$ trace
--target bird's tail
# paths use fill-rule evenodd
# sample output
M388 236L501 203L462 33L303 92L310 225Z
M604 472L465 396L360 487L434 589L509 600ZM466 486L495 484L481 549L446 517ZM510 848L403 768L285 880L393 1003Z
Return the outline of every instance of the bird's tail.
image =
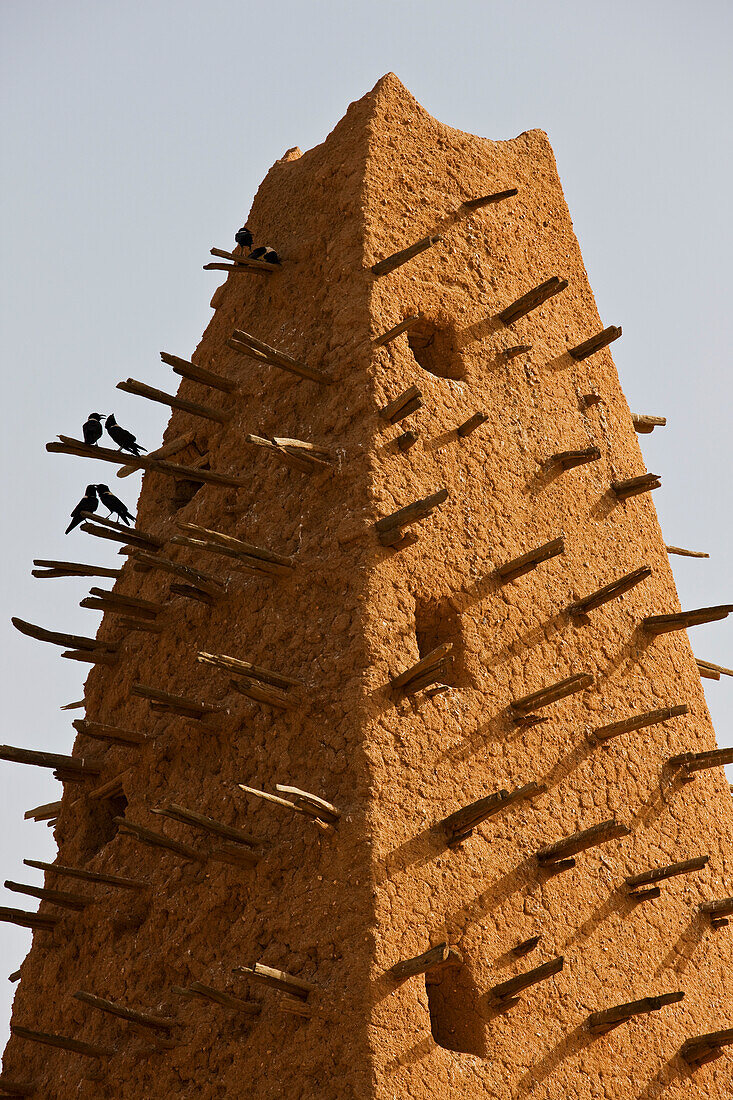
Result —
M130 444L130 450L135 456L139 456L143 452L147 452L147 449L136 443Z
M82 520L78 517L74 517L69 525L65 531L65 535L66 534L70 533L72 529L74 529Z

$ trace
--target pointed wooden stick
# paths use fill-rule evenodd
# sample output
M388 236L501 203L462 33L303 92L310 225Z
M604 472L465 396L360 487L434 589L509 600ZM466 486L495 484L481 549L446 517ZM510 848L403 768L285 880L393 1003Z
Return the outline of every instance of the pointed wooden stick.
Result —
M238 828L224 824L210 817L188 809L175 803L169 803L157 808L151 808L151 812L199 829L204 832L250 847L256 847L256 842L252 837Z
M504 349L501 353L501 357L508 361L513 359L532 350L532 345L521 344Z
M652 996L618 1005L607 1009L591 1013L587 1019L586 1026L592 1033L603 1034L634 1017L660 1010L664 1006L682 1001L685 992L673 992L666 994Z
M505 1006L524 990L559 973L564 968L564 957L560 956L513 978L492 987L488 992L489 1003L498 1007Z
M652 570L650 566L645 565L594 592L570 605L568 609L569 613L576 616L583 615L623 595L651 576Z
M707 1055L713 1051L727 1045L733 1044L733 1028L731 1028L693 1037L685 1041L681 1049L680 1053L684 1060L691 1064L701 1064L702 1060L707 1060Z
M391 679L391 686L396 689L402 689L409 693L414 683L422 680L424 674L441 667L445 658L452 652L453 642L446 642L433 649L413 666Z
M733 748L727 748L695 753L691 752L679 754L668 759L667 764L672 767L683 767L687 773L693 773L699 771L727 765L733 763Z
M568 859L585 850L629 835L631 831L628 827L620 823L615 819L609 819L594 826L577 832L556 842L545 846L537 851L536 856L540 865L551 865L563 860Z
M143 684L135 683L130 690L131 694L144 698L150 701L152 709L160 711L168 711L192 718L199 719L211 714L227 713L227 708L221 704L206 703L186 697L161 691Z
M123 817L114 817L112 821L119 826L120 832L148 846L166 849L186 859L201 863L205 862L206 857L195 849L183 843L129 821Z
M151 471L181 479L214 484L237 488L251 487L251 478L234 477L209 470L184 466L144 456L134 456L110 449L87 445L70 437L60 436L59 441L46 444L46 450L50 453L57 453L73 455Z
M68 892L36 887L29 885L15 882L11 880L6 880L4 885L9 891L46 901L61 908L77 911L81 911L94 901L92 897Z
M510 325L519 319L540 306L552 297L564 290L568 285L568 281L555 276L553 276L524 295L498 313L498 318L506 325Z
M62 801L55 801L55 802L44 804L29 810L24 813L24 820L46 821L56 819L60 813Z
M33 750L29 750L0 744L0 760L26 764L60 770L69 773L74 773L81 777L90 777L100 775L101 765L84 758Z
M510 711L516 714L531 714L534 710L543 708L568 696L586 689L594 683L593 677L589 674L575 674L555 684L550 685L524 697L515 700L510 703Z
M489 419L487 415L480 412L476 412L467 420L460 425L456 430L459 438L464 438L468 436Z
M121 570L73 562L42 559L34 559L34 565L40 567L38 571L33 571L33 576L71 576L116 578L120 576ZM41 569L49 571L43 573Z
M376 347L385 345L413 326L422 319L421 314L409 316L381 335L373 339L373 345Z
M573 348L568 350L568 354L577 361L581 361L607 346L622 335L622 327L610 326Z
M140 1026L167 1033L178 1023L176 1019L165 1017L150 1013L132 1009L109 1000L81 991L77 991L73 995L76 999L89 1006L103 1012L133 1023Z
M546 460L545 465L549 467L555 465L561 467L562 470L567 470L579 466L600 460L601 456L601 452L599 448L594 446L583 450L571 450L555 453Z
M658 426L666 426L667 421L666 417L638 414L632 414L632 421L635 431L640 434L649 434Z
M239 676L285 689L292 687L301 688L305 686L302 681L224 654L213 654L200 651L197 655L197 661L203 664L210 665Z
M374 264L371 269L374 275L381 276L389 273L437 243L442 242L444 238L440 235L432 235L422 239L410 246Z
M517 188L512 188L500 192L476 198L463 201L463 207L469 210L473 210L497 203L514 196L519 193Z
M561 536L510 561L496 570L497 576L503 580L514 580L535 568L540 564L556 556L564 553L565 549L564 536Z
M118 663L118 658L113 654L98 650L72 650L70 651L64 651L61 655L62 658L74 660L94 665L113 666Z
M620 501L626 500L631 497L655 490L661 486L661 476L651 473L647 473L625 480L612 482L610 487L613 492Z
M64 705L62 705L59 709L63 711L70 710L79 709L83 709L86 705L85 701L84 699Z
M111 653L115 653L116 647L100 642L96 639L51 631L25 621L17 617L12 617L11 622L20 633L38 640L61 646L70 646L75 649L102 650Z
M596 728L588 733L588 740L592 742L601 742L609 740L625 733L630 732L663 722L677 716L689 713L690 708L686 703L675 706L645 712L611 724Z
M447 489L442 489L432 494L407 505L393 513L375 522L375 527L383 545L391 545L400 537L399 532L404 528L429 516L433 511L437 507L447 499L449 494Z
M143 606L143 601L130 602L123 602L122 598L115 598L111 592L104 595L92 595L79 602L79 606L83 608L101 610L112 615L118 615L122 614L128 617L138 618L147 622L154 621L159 612L163 610L165 605L152 601L144 601L148 606ZM96 589L95 593L100 593L104 590Z
M708 674L708 678L714 678L719 680L721 675L733 676L733 669L711 663L702 659L696 658L696 663L701 674L702 675Z
M148 551L155 551L162 546L161 540L156 540L154 544L145 537L140 537L134 529L128 529L128 534L107 529L96 522L88 521L81 525L80 530L102 539L112 541L120 544Z
M104 600L108 603L116 605L130 612L138 611L156 615L166 606L159 602L123 594L113 590L108 590L93 586L90 590L90 595Z
M634 891L640 887L654 884L669 878L701 870L709 861L710 856L706 855L688 860L657 868L631 876L625 878L624 883L629 891Z
M396 423L423 406L423 397L417 386L412 385L386 405L378 410L380 417L392 423Z
M448 946L447 942L441 942L418 956L396 963L387 970L387 976L395 982L405 981L409 977L443 968L447 965L457 965L463 961L457 949Z
M148 568L157 569L181 578L189 584L200 589L213 599L218 599L224 597L227 591L226 584L212 575L157 554L152 554L145 551L140 551L133 555L134 561L138 564Z
M222 424L228 423L233 417L232 411L213 408L185 400L140 382L129 377L125 382L118 383L116 388L125 392L148 399L154 402L163 404L203 419L212 420Z
M226 342L228 347L252 357L263 363L279 367L306 379L325 384L333 383L333 379L323 371L311 367L301 362L257 339L247 332L237 329L232 333L232 337Z
M307 816L313 816L313 811L302 805L298 805L294 802L260 789L252 788L244 784L239 783L237 786L248 794L283 807L285 807L294 812Z
M202 999L250 1016L260 1014L262 1006L259 1002L247 1001L199 982L193 982L188 988L172 987L171 992L187 998L198 997Z
M733 611L733 605L717 605L693 610L665 615L649 616L643 619L641 623L641 628L653 635L657 635L685 629L690 627L724 619Z
M697 552L670 545L666 545L665 548L668 554L697 558L709 558L710 554L703 552Z
M31 1030L11 1023L11 1033L19 1038L23 1038L29 1041L62 1049L84 1056L98 1058L111 1057L116 1053L115 1049L92 1044L59 1035Z
M227 378L196 365L189 361L162 351L160 357L163 362L172 367L175 374L228 394L235 392L237 388L237 383Z
M115 726L89 721L85 719L78 719L71 723L73 728L79 733L101 741L128 746L139 746L145 744L149 739L147 735L138 731L126 729Z
M23 863L27 866L55 873L63 877L68 877L90 882L118 887L123 889L144 890L150 888L150 883L143 881L77 868L34 860L24 859Z
M314 794L289 785L276 784L275 789L280 792L291 796L297 806L306 813L318 818L325 822L336 822L341 816L341 811L331 803Z
M454 846L468 838L478 825L503 809L516 802L534 798L546 791L546 786L531 782L510 792L503 788L460 809L441 821L438 826L446 836L449 846Z
M408 451L419 439L419 433L415 430L411 429L403 433L396 438L395 442L399 450L404 453Z
M0 922L11 923L21 927L42 931L52 931L60 921L60 916L54 915L35 913L7 907L0 907Z
M301 978L289 974L281 970L272 968L260 963L235 967L235 972L242 974L252 981L271 986L276 989L294 996L306 999L309 993L317 989L316 985Z

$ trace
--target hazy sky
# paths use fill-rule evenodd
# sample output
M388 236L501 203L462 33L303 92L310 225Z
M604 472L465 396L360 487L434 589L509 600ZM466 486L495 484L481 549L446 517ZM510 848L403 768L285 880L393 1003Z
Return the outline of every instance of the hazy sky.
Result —
M93 634L99 617L78 607L90 583L30 578L33 557L117 563L115 549L80 533L64 537L68 514L90 480L112 480L112 468L45 452L44 444L59 433L77 435L88 411L114 412L152 449L168 419L164 408L114 390L129 375L169 389L175 378L158 360L161 348L188 357L212 314L207 303L221 276L201 270L212 244L228 248L268 167L290 146L310 147L322 141L354 100L392 69L434 116L453 126L499 140L538 126L548 131L603 322L624 326L613 353L632 410L668 416L668 427L641 438L648 469L663 474L663 487L653 495L667 542L710 552L710 560L672 559L683 608L733 601L731 569L731 322L731 64L733 7L728 0L554 0L517 0L258 2L221 0L2 0L0 7L0 80L2 88L2 288L4 526L1 629L5 742L66 753L72 746L71 718L58 707L81 696L86 667L60 658L60 650L22 637L9 626L12 613L59 630ZM49 772L0 762L0 864L1 876L42 885L41 875L21 866L22 857L54 859L51 830L23 819L24 810L61 796ZM4 977L19 966L30 945L30 933L4 924L0 926L0 1041L2 1046L14 989ZM729 620L690 631L696 655L733 667L733 623ZM720 745L732 744L733 679L704 682ZM138 476L114 484L133 509L139 489ZM19 905L18 897L4 892L0 904Z

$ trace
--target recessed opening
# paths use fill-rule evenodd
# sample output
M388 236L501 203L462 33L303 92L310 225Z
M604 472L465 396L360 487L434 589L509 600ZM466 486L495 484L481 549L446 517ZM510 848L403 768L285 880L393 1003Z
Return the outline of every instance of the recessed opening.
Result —
M456 331L452 324L441 326L429 320L422 319L407 331L408 341L410 349L421 368L437 377L448 379L461 379L465 377L465 368L457 348Z
M174 482L174 491L172 499L172 505L176 510L181 508L188 504L202 487L202 483L197 481L177 479Z
M85 822L81 839L82 857L84 861L89 860L106 846L118 834L118 826L113 819L124 815L129 802L123 793L116 796L94 802L89 802L85 814Z
M415 629L420 660L441 645L450 642L453 647L447 661L447 668L441 682L453 687L473 687L473 679L465 664L465 646L460 616L447 598L431 600L417 598L415 605Z
M486 1025L479 1013L479 1002L478 991L466 965L446 967L426 974L426 989L430 1016L432 1037L439 1046L452 1051L480 1056L486 1056Z

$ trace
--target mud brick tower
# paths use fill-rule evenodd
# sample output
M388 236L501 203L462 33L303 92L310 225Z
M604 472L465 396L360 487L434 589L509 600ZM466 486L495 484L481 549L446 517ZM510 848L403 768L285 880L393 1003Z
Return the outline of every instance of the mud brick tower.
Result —
M280 252L281 267L214 249L228 277L213 298L214 316L191 362L175 347L162 358L183 379L176 397L129 379L121 388L174 406L161 451L129 463L146 468L135 530L89 520L85 532L123 545L121 563L84 603L106 611L96 640L62 635L17 620L18 627L92 664L72 756L4 747L4 758L54 767L65 786L57 815L58 863L48 866L38 914L6 907L3 916L34 928L33 946L21 969L0 1094L53 1100L256 1097L260 1100L469 1100L522 1097L637 1100L730 1096L733 1007L730 1001L733 809L695 663L685 628L728 614L730 606L681 611L651 495L660 478L646 471L608 346L621 332L599 318L546 136L536 130L496 143L436 123L389 74L309 153L290 150L267 174L247 220L255 238ZM127 457L63 438L48 449L125 464ZM75 563L45 563L58 576Z

